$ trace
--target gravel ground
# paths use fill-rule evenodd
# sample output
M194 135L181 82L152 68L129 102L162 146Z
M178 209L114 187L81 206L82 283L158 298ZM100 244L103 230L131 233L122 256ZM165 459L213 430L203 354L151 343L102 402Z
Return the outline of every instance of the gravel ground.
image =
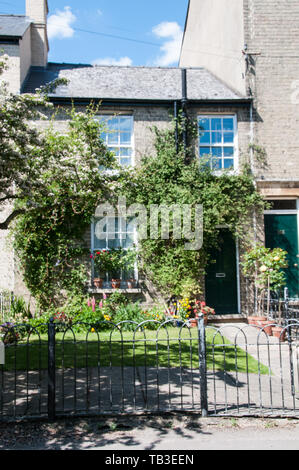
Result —
M149 416L108 418L95 418L59 420L53 423L43 422L0 423L0 450L104 450L108 451L121 450L130 450L134 456L134 450L222 450L256 449L265 450L271 449L282 450L299 450L299 420L291 419L233 418L202 418L196 415L169 415L161 417Z

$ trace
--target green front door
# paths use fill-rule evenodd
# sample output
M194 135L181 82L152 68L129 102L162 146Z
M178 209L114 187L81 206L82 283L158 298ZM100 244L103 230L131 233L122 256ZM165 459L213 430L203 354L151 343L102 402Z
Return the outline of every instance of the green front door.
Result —
M292 298L299 298L299 268L298 231L297 214L267 214L265 217L265 243L267 248L281 248L288 252L288 267L286 270L286 280L289 291L289 296Z
M238 289L237 274L236 251L236 243L231 234L228 230L221 230L219 237L219 248L212 253L212 262L207 269L206 280L206 301L207 305L214 308L217 314L234 314L238 313Z

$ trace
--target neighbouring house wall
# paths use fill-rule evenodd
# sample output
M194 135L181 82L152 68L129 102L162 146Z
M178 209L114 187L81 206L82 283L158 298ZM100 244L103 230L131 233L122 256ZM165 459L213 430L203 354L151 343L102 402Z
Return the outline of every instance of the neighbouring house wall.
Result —
M248 45L248 52L249 56L247 77L249 86L253 94L255 110L254 141L266 149L269 167L256 172L259 179L272 180L299 180L299 143L298 139L299 129L299 62L298 58L299 42L298 26L299 22L299 0L289 0L244 0L245 34L245 41Z
M180 67L204 67L239 93L244 96L246 94L245 71L245 66L242 51L244 47L243 6L243 0L190 0L189 9L181 52L180 63Z
M48 9L47 0L26 0L26 16L32 19L33 21L31 28L31 38L32 48L31 52L32 58L31 65L35 66L46 67L48 60L48 52L49 48L47 34L47 19Z
M7 63L8 69L3 72L0 79L8 84L8 90L12 93L18 94L21 91L22 85L29 71L31 64L31 31L29 26L22 39L21 39L15 44L0 44L1 56L3 52L3 54L8 56Z
M19 44L0 44L0 50L3 54L8 56L7 63L8 69L4 71L0 78L0 82L5 82L8 86L8 90L12 93L20 93L21 82L20 73L21 68L20 59L20 48Z
M31 56L31 28L29 27L20 41L20 87L21 87L25 80L31 66L32 57Z

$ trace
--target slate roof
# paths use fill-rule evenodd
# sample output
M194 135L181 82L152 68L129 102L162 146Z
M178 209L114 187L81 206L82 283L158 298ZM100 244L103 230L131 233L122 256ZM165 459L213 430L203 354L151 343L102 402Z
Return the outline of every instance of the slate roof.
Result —
M32 21L29 17L18 15L0 15L0 37L22 38L27 29Z
M65 98L127 100L178 100L182 98L182 77L180 68L138 67L112 66L97 66L74 64L63 64L49 63L45 69L33 67L22 91L32 93L38 88L51 82L56 78L68 78L68 85L59 86L51 97ZM189 100L236 100L244 98L236 93L204 68L189 68L187 72L187 94Z

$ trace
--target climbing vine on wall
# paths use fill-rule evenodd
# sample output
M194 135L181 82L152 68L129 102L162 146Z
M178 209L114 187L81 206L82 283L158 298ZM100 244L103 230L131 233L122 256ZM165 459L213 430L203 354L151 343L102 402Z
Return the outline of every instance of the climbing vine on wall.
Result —
M223 172L220 176L212 172L207 161L199 162L194 146L191 141L187 149L180 145L177 153L175 137L175 122L171 129L164 131L154 129L156 141L156 155L144 157L139 168L130 174L130 179L122 189L126 196L129 203L139 203L145 205L149 215L151 205L189 204L193 206L201 203L203 207L203 242L201 250L189 251L185 249L185 243L189 240L175 238L171 229L169 239L165 240L148 238L140 241L139 248L142 271L166 297L174 294L179 296L197 294L203 290L202 279L208 264L211 260L211 253L218 244L219 226L226 226L234 236L242 240L248 238L248 225L253 209L263 211L263 201L256 189L251 174L245 170L240 173ZM194 124L190 123L193 137L194 135ZM188 158L188 164L186 164L186 150ZM179 133L183 130L179 124Z

